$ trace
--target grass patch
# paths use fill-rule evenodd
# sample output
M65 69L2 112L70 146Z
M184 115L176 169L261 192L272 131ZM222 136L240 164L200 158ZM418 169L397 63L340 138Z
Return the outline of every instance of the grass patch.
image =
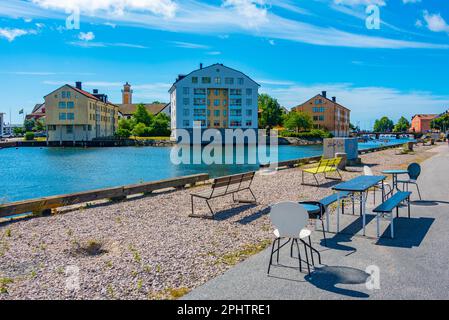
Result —
M157 140L165 141L169 141L170 139L169 135L168 137L159 136L153 137L139 137L131 136L130 139L132 139L140 141Z
M7 294L8 292L9 285L15 281L11 278L0 278L0 294Z
M181 288L169 288L165 290L156 292L149 292L148 295L148 299L153 300L175 300L180 298L185 295L191 291L189 288L183 287L179 287Z
M271 240L266 239L257 244L251 244L243 246L243 248L237 251L226 254L217 260L217 263L222 263L231 266L235 265L240 262L251 256L260 252L267 248L271 244Z
M74 243L74 252L85 256L97 256L107 252L107 250L105 250L102 242L92 239L82 243L80 243L76 241Z

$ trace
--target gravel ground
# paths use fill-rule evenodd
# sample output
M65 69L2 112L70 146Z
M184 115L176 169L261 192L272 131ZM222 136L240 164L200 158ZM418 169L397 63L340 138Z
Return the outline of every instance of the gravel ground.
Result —
M211 203L217 213L217 220L190 218L190 192L209 188L204 186L187 190L171 191L121 202L86 206L75 210L69 210L50 217L34 218L0 224L0 299L159 299L176 298L222 273L239 261L265 248L271 240L271 227L266 215L270 204L283 200L309 200L321 198L331 193L330 184L319 187L301 186L301 171L297 169L281 170L273 175L257 175L253 184L253 190L258 200L258 205L234 204L231 196L215 199ZM387 168L403 168L412 161L421 161L433 155L429 147L417 147L415 154L397 155L394 149L362 155L363 163L371 165L375 174ZM343 175L345 180L360 174L362 167L350 167ZM196 203L197 209L206 208L199 199ZM313 183L311 176L307 181Z

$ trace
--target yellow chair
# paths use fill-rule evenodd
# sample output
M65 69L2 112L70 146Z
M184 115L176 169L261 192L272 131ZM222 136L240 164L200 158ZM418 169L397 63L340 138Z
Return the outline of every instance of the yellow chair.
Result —
M340 164L342 158L334 158L330 159L322 159L316 164L310 167L302 169L302 184L304 184L304 173L307 173L312 174L317 183L318 187L320 184L316 176L319 174L324 174L325 179L333 179L335 178L328 177L327 174L332 172L336 172L338 174L339 178L338 180L342 180L342 177L338 169L338 165Z

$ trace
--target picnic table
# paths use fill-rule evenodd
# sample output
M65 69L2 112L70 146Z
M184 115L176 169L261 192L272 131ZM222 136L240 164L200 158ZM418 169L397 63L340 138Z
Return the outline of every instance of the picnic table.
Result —
M380 176L359 176L355 178L337 185L332 188L333 190L337 191L337 195L338 199L337 204L338 204L337 211L337 234L339 231L339 225L340 197L340 193L347 192L354 194L360 194L360 215L362 216L363 224L363 234L365 237L366 215L366 211L367 191L371 188L382 182L382 199L384 199L384 186L383 182L387 177L382 175Z
M404 174L408 174L408 170L399 170L394 169L396 170L385 170L381 172L384 174L391 174L392 176L392 192L395 188L397 190L395 191L400 191L398 187L398 175Z

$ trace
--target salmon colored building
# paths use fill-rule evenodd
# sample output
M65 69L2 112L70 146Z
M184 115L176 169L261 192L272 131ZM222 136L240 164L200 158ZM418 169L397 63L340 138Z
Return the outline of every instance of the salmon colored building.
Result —
M321 129L326 129L336 137L345 137L349 136L350 124L350 110L337 102L336 97L329 99L327 97L327 92L323 91L322 93L315 96L304 103L293 108L292 111L303 112L309 114L312 118L314 128Z
M417 114L412 117L410 132L429 132L431 129L431 121L437 117L439 115L435 114Z

